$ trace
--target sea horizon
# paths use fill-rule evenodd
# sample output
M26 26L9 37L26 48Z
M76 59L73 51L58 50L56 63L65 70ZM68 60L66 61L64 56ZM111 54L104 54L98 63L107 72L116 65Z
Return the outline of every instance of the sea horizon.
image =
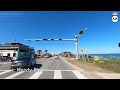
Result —
M113 54L88 54L88 56L92 56L92 57L96 56L100 57L105 60L107 60L111 59L112 61L112 59L116 60L120 60L120 53L114 54L116 53L111 53Z

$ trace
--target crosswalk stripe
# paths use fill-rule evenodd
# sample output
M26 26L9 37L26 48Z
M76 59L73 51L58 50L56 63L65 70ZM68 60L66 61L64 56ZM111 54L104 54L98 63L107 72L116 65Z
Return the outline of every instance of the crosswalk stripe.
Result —
M42 73L42 71L39 71L37 72L28 79L38 79L38 78Z
M17 76L25 72L23 71L19 71L21 72L18 72L7 77L4 79L12 79Z
M55 70L54 75L54 79L62 79L62 76L61 71L57 70Z
M50 70L44 69L44 71L81 71L79 70Z
M88 79L78 71L72 71L77 77L79 79Z
M6 70L8 71L1 72L0 75L7 73L13 70Z
M0 64L7 64L12 62L3 62L1 63Z
M53 79L62 79L62 75L61 71L69 71L73 72L75 76L79 79L88 79L82 74L81 74L79 70L41 70L36 72L28 79L38 79L41 75L43 72L44 71L54 71L54 74ZM26 71L19 71L21 72L17 72L9 76L8 76L5 78L3 79L14 79L14 77L15 77L25 72ZM12 71L13 70L0 70L0 71L4 71L2 72L0 72L0 75L2 75Z

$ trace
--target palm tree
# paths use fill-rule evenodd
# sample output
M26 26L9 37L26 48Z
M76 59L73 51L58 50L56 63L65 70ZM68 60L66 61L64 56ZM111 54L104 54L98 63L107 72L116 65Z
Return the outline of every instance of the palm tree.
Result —
M49 50L45 50L45 53L49 52L47 51Z
M42 50L37 50L37 54L40 55L42 54Z
M75 57L74 54L73 54L70 52L65 51L64 53L65 57Z

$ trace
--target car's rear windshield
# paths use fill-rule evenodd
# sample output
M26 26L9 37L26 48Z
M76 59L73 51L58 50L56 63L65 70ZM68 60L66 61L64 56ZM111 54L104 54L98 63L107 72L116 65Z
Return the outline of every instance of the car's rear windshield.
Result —
M31 58L19 58L16 60L21 61L31 60L29 59Z

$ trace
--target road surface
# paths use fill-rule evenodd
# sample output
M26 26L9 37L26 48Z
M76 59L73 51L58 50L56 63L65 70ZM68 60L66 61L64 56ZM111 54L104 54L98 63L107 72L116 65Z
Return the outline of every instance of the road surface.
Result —
M20 70L16 72L11 70L10 69L10 64L11 64L10 62L0 63L0 79L89 79L93 78L91 79L102 78L97 76L98 75L92 75L84 72L75 68L63 60L61 59L45 58L40 58L42 59L37 59L37 63L34 69L35 70Z

